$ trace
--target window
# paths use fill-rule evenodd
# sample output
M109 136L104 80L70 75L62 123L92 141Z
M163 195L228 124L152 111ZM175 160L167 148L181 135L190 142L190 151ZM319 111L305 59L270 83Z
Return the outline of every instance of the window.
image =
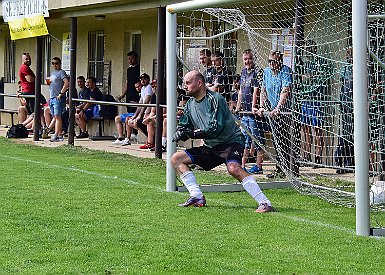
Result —
M16 56L15 51L16 53L16 42L9 39L8 38L5 42L5 48L4 69L5 73L4 78L4 82L13 83L15 83L16 79L16 73L15 66L16 62L15 60Z
M93 31L88 33L88 76L94 76L97 80L97 85L99 88L103 88L104 78L104 62L105 40L105 35L103 29L98 31Z
M50 76L51 66L51 36L49 35L47 35L42 37L43 48L42 59L42 84L45 84L45 79Z

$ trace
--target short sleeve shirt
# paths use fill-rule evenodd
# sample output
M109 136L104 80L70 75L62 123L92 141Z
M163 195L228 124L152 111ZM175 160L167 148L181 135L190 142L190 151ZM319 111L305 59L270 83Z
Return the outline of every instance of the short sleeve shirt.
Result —
M241 106L242 110L247 111L252 111L252 102L254 89L255 87L259 87L258 76L258 71L257 69L253 69L249 71L245 68L244 68L241 73L240 83L241 99Z
M283 65L280 71L275 75L272 72L271 68L267 67L264 71L263 76L263 85L266 89L267 94L267 98L269 102L272 109L276 108L280 99L280 95L283 87L292 87L292 74L291 70L287 65Z
M53 71L50 77L51 81L51 83L49 87L50 97L50 98L54 98L58 96L59 95L64 84L64 80L67 76L66 72L63 70L57 70Z
M24 64L22 64L19 70L19 76L21 83L22 92L25 93L29 93L34 94L35 90L35 83L33 82L29 82L26 80L26 76L30 75L31 77L35 77L35 75L31 69L30 68L30 67Z

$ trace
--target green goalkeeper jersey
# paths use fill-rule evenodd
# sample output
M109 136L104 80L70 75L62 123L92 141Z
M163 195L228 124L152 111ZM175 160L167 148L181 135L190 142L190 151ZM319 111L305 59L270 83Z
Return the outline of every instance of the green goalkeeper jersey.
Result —
M231 113L224 98L218 93L207 90L205 97L199 101L192 97L187 102L184 110L184 114L179 121L179 125L191 129L199 129L205 131L205 137L204 141L205 145L212 148L213 147L220 144L227 144L235 142L244 144L244 137L239 128L236 124L234 116Z

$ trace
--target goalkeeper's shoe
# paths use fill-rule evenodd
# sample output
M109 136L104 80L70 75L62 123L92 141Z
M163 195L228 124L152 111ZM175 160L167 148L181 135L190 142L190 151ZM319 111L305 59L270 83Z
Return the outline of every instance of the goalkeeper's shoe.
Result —
M273 207L272 206L267 204L268 203L260 203L258 207L258 208L254 211L258 213L273 212L275 211Z
M187 207L191 206L198 207L204 207L206 205L206 201L204 196L200 197L202 198L198 198L191 196L187 199L187 201L183 203L178 205L178 206L183 207Z

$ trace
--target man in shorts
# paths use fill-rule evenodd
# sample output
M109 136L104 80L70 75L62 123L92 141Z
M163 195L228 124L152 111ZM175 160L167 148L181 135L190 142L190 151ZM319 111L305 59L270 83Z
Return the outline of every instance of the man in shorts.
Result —
M178 206L186 207L190 206L201 207L206 205L206 200L201 191L194 175L188 166L194 164L198 165L205 170L209 170L221 164L226 163L228 173L241 182L246 191L257 201L259 205L255 212L270 212L274 211L268 198L264 195L253 176L242 169L241 164L245 140L243 135L235 122L235 120L228 107L224 98L218 93L210 91L206 88L204 76L197 71L191 71L185 75L184 84L187 95L192 97L186 103L183 116L180 119L173 141L186 141L188 138L205 140L203 146L190 148L184 151L177 152L171 157L171 162L190 194L189 199Z

